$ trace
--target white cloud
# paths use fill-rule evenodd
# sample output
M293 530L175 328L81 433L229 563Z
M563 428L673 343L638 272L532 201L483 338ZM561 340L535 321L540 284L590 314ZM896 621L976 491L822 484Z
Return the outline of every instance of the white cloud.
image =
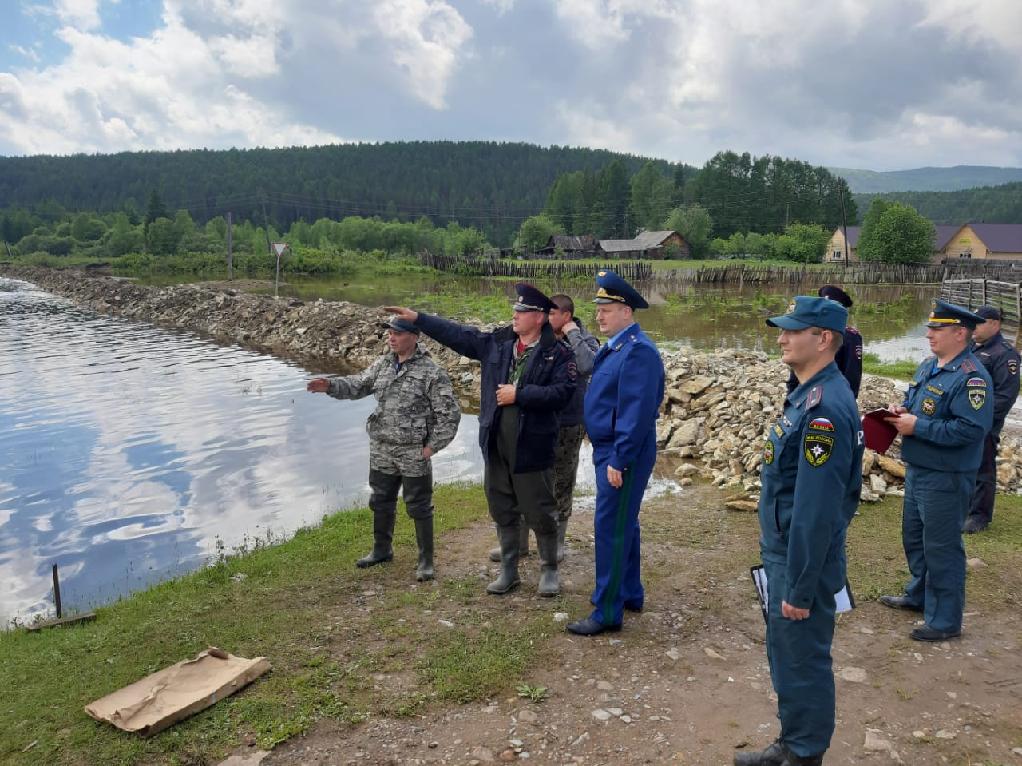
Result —
M394 61L406 78L411 93L435 109L444 109L447 83L457 63L457 54L472 35L472 29L452 6L439 0L375 0L374 16L379 32L392 46Z
M56 0L53 7L53 11L62 23L84 30L94 29L100 25L99 0Z
M40 62L40 55L32 48L14 44L9 44L8 49L24 57L37 64Z

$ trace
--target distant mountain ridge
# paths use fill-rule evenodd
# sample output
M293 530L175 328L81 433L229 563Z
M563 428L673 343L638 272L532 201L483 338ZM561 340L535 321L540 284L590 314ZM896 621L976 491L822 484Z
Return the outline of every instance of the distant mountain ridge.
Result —
M959 165L951 167L929 167L892 171L878 171L832 167L828 168L831 172L844 178L852 192L857 194L920 191L953 191L986 186L993 186L1022 181L1022 168L969 165Z

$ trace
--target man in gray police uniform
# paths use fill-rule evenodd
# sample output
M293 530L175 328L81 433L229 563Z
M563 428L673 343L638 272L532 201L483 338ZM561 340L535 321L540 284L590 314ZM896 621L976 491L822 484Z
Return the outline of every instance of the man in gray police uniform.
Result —
M766 323L782 330L778 340L783 357L800 383L785 399L782 415L770 428L763 455L759 509L761 555L768 582L767 653L782 728L776 741L763 751L735 754L735 766L819 766L835 729L835 690L831 652L836 610L835 594L846 584L845 532L857 509L861 484L861 462L864 449L860 418L853 393L833 358L842 345L848 311L839 303L819 297L798 296L785 315L769 318Z
M431 457L449 444L456 435L460 419L460 409L448 376L417 343L420 332L416 325L394 317L386 325L390 350L362 372L351 376L313 379L307 386L307 391L326 394L338 399L358 399L374 394L378 402L366 425L370 440L370 505L374 520L374 544L372 552L356 562L360 569L393 560L392 540L395 522L398 490L402 490L408 514L414 520L419 554L416 575L419 582L434 578L434 555Z

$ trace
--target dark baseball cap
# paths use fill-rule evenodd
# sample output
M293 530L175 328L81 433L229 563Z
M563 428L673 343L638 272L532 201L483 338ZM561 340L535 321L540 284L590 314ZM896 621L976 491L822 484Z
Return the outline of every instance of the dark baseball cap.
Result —
M392 316L388 321L379 323L381 327L396 332L401 332L412 333L420 336L421 330L414 324L397 316Z
M976 310L976 315L986 320L993 320L1000 321L1004 318L1002 312L999 308L989 305L983 305Z

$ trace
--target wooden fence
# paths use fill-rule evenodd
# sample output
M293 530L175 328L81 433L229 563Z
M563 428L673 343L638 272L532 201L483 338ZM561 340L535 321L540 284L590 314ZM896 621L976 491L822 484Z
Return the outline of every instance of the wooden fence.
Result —
M468 256L435 255L427 251L419 254L421 264L443 271L478 276L529 279L591 279L599 269L612 269L626 279L666 289L688 285L765 285L796 286L804 283L821 284L872 285L942 284L949 281L967 281L981 275L990 283L994 275L1011 282L1022 281L1022 267L1009 262L949 261L937 264L913 265L857 263L848 266L827 264L810 266L766 264L747 261L732 261L714 265L687 268L681 263L655 269L651 263L632 260L616 260L599 264L541 260L510 260L487 254Z
M649 282L654 276L651 264L635 261L600 264L552 262L548 261L510 261L495 258L435 255L425 251L418 256L422 264L442 271L488 277L509 277L523 279L570 279L574 278L593 279L598 271L604 269L613 270L630 282Z
M988 279L955 279L942 281L940 295L941 299L974 310L983 305L995 306L1002 311L1005 323L1018 326L1022 317L1022 283L1000 281Z

